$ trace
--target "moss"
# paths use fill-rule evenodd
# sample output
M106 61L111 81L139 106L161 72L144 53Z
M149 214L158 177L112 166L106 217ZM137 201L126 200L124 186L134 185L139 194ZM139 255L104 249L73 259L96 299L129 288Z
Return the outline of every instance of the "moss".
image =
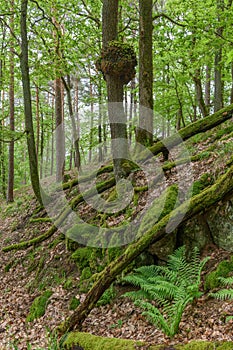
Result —
M60 235L54 239L48 246L49 249L54 248L60 243L65 240L66 235L65 237L65 235L61 233L62 234L58 234Z
M112 301L116 296L117 295L116 290L113 284L103 293L103 294L99 300L96 305L99 306L101 306L106 305L111 303Z
M45 313L49 298L50 298L53 293L52 291L48 290L47 290L40 296L34 299L34 300L32 304L28 315L26 319L27 322L31 322L35 319L42 317Z
M80 278L80 282L81 282L88 279L92 276L92 272L90 268L91 267L85 267L82 271Z
M121 247L114 247L112 248L108 248L107 251L107 263L109 263L119 257L122 253L124 249Z
M80 305L80 301L75 297L72 297L71 301L70 299L69 310L74 310Z
M221 284L219 280L219 277L228 277L233 271L233 258L232 256L230 261L225 260L219 263L216 270L209 273L206 277L204 286L206 291L207 290L208 290L216 288L221 286Z
M68 277L64 283L63 288L68 290L73 288L73 281L72 277Z
M123 339L111 338L106 338L86 333L78 332L70 332L67 336L63 343L64 349L71 350L74 346L74 345L83 347L86 350L134 350L137 348L146 348L149 350L164 350L170 348L166 345L152 345L150 346L143 342ZM187 344L177 345L170 347L178 350L232 350L233 346L233 342L219 342L197 341L193 341Z
M169 187L168 192L170 193L163 193L160 197L155 199L150 205L143 218L142 218L140 226L137 233L137 237L140 237L159 221L162 217L166 215L173 210L177 199L177 187L178 186L174 185Z
M225 342L221 344L218 344L217 349L220 350L232 350L233 348L233 342Z
M86 247L79 247L71 256L71 257L76 263L79 269L79 270L83 270L84 268L89 266L89 262L92 254L92 248Z
M216 348L215 344L207 341L193 341L193 342L177 347L177 349L192 350L212 350L216 349Z
M136 73L135 68L137 64L137 60L134 51L133 47L126 43L121 42L117 41L110 41L107 47L104 48L101 53L101 56L97 59L96 64L97 69L102 72L104 76L109 75L119 77L123 84L127 84L131 80L132 80Z
M108 197L107 202L110 202L116 200L118 196L116 188L114 187L111 191Z
M71 256L71 257L76 263L79 270L80 271L89 266L94 273L97 269L97 265L99 265L99 262L103 259L102 250L97 248L87 247L79 247Z
M192 190L192 194L193 196L198 194L209 186L213 184L214 183L214 179L212 174L208 173L205 173L204 175L203 173L199 180L194 182L193 185Z
M19 264L21 260L19 259L15 259L11 260L8 264L7 263L4 269L5 272L9 272L9 270L13 267L17 266L18 262Z
M82 271L80 278L79 289L79 291L85 293L89 290L92 283L91 276L92 278L93 274L90 268L91 267L85 267Z
M74 240L69 238L69 237L66 236L65 239L65 244L67 251L74 252L79 248L79 243Z
M99 336L95 336L87 333L77 332L71 332L73 333L69 333L65 340L63 344L63 347L68 350L68 349L72 349L73 345L78 345L82 347L86 350L110 350L108 349L117 350L135 350L135 345L143 345L143 343L130 340L121 339L113 338L104 338Z
M50 218L47 217L43 218L32 218L30 219L30 223L39 223L50 222L54 221Z

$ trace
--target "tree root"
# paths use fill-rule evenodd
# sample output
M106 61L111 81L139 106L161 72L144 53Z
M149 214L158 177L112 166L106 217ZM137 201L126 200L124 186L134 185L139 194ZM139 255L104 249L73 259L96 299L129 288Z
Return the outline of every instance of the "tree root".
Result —
M228 171L217 180L215 184L193 197L192 197L190 201L186 201L175 209L170 209L168 213L164 216L150 229L139 239L135 242L129 245L125 251L121 256L111 263L99 274L99 278L94 284L86 296L84 302L57 328L58 332L62 334L75 328L80 330L82 327L82 323L88 315L104 292L121 272L138 256L151 244L157 242L185 222L200 212L204 212L219 201L228 194L233 191L233 165ZM169 195L169 187L162 195L167 195L166 200L167 202Z
M31 246L41 243L49 238L56 232L58 228L63 222L66 218L76 206L84 201L83 195L79 193L79 195L72 199L70 203L70 206L66 207L65 206L63 211L62 209L62 214L58 217L54 224L48 231L41 235L30 240L4 247L2 249L3 252L8 252L14 250L22 250L26 249ZM97 184L96 188L92 188L85 193L85 199L89 198L95 194L96 192L101 193L115 185L115 180L116 179L112 178L102 183L98 184Z

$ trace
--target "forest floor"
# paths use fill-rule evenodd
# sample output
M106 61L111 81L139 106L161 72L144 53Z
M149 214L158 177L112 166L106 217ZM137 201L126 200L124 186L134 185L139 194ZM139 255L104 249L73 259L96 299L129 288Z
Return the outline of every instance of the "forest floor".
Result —
M9 350L14 348L14 344L20 350L48 348L52 341L49 333L68 316L73 312L69 310L70 300L74 297L82 301L86 295L80 292L78 287L80 277L75 264L70 258L70 252L66 249L65 240L59 239L61 235L58 231L54 236L42 243L36 249L32 247L25 250L0 254L0 271L1 275L0 286L0 349ZM205 294L193 304L188 306L183 314L179 333L171 340L147 321L142 315L141 311L129 299L119 297L125 290L121 287L117 287L118 295L107 305L94 308L83 324L83 331L98 335L109 337L118 337L145 341L152 344L173 344L184 343L194 340L208 340L215 341L226 340L233 341L233 319L228 320L228 316L233 316L233 301L220 301L210 298ZM25 188L15 193L15 203L7 205L3 200L1 201L0 222L0 249L7 245L27 240L44 232L50 227L52 223L31 223L30 219L37 206L30 188ZM214 151L209 157L194 163L194 173L196 180L204 173L211 171L221 173L224 169L225 160L233 154L227 152L218 157ZM53 293L50 299L44 316L31 322L25 322L33 301L45 288L50 289ZM206 274L214 269L218 262L229 258L232 254L216 247L214 245L202 253L202 257L207 255L211 257L204 272ZM195 146L195 152L202 151L210 145L211 141L207 139ZM38 269L39 265L45 272L45 279L38 278ZM54 238L58 238L57 244L53 246ZM72 279L72 284L67 283L68 278ZM233 143L233 137L227 141Z

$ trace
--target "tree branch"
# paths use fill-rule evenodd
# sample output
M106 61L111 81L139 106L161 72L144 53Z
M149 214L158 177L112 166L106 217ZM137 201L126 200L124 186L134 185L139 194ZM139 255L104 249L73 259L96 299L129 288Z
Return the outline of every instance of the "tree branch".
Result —
M187 27L187 25L176 21L172 19L172 18L167 15L163 13L159 14L158 14L153 17L153 21L158 18L162 17L167 19L174 24L175 24L182 27Z

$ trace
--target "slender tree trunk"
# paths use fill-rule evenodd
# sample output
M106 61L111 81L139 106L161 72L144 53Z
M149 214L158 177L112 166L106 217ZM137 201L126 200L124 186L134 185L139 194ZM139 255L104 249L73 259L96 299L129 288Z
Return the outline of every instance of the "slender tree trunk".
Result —
M40 178L43 178L44 164L44 128L43 117L43 113L41 113L41 124L40 141Z
M54 133L55 127L55 99L53 95L52 97L52 107L51 124L51 136L52 134L51 141L51 162L50 175L53 175L54 173L54 163L55 159L54 159L55 141Z
M200 69L196 69L195 74L193 77L194 83L195 83L196 99L200 110L203 117L206 117L208 114L208 112L205 104L203 95L202 86L200 75Z
M89 154L88 159L90 164L92 160L92 153L93 141L93 137L94 119L94 112L93 95L93 86L92 82L90 66L89 69L89 86L90 104L90 126L89 143Z
M63 79L63 84L65 88L67 97L68 107L72 125L72 129L73 137L75 152L75 165L79 171L80 169L80 158L79 141L78 132L74 114L73 109L71 94L71 80L69 74L67 77L67 83L63 77L62 81ZM71 155L71 168L72 166L72 153Z
M36 86L36 149L37 159L39 155L39 151L40 135L40 123L39 106L39 89L37 85Z
M29 66L28 63L28 49L27 26L27 12L28 0L21 0L21 20L20 24L21 30L21 47L20 64L21 68L23 89L24 102L25 125L27 137L27 142L29 158L30 172L32 187L36 197L40 204L43 205L42 201L40 185L39 180L37 159L36 152L34 133L32 117L31 91L30 88Z
M177 113L176 130L180 130L181 126L182 121L183 123L184 128L185 126L183 114L183 106L179 91L178 86L178 84L175 78L175 89L178 102L179 106Z
M56 129L56 133L55 131L56 137L56 180L57 182L61 182L63 180L64 170L65 148L64 145L64 130L63 123L62 102L62 89L61 78L56 78L55 83L55 109Z
M135 108L136 103L135 98L135 79L133 79L130 86L130 101L129 118L129 142L130 146L132 143L133 129L132 131L133 125L133 116Z
M123 84L120 77L107 74L105 76L107 86L108 102L108 112L110 124L112 147L112 154L114 166L114 172L116 180L117 181L126 175L122 166L124 159L128 159L129 153L127 135L127 122L123 106ZM117 39L118 29L118 0L103 0L102 21L102 32L103 48L107 47L109 42Z
M10 130L14 132L15 128L14 113L15 115L15 105L14 88L15 90L14 83L15 80L14 75L14 40L12 36L11 38L10 49L10 82L9 91L10 113ZM13 202L14 200L14 140L11 140L9 146L9 151L8 172L8 181L7 198L7 202ZM14 16L11 16L10 23L10 25L12 33L14 33ZM11 0L11 10L14 11L14 0Z
M222 83L222 70L221 66L222 54L222 49L219 49L217 53L215 55L215 66L214 77L215 75L214 83L215 81L214 90L214 113L223 107L223 102Z
M146 146L151 146L153 142L153 70L152 47L152 34L153 30L152 21L152 0L139 0L139 13L140 17L139 28L140 35L139 44L139 98L140 108L139 127L136 134L136 141Z
M214 67L215 65L214 74L214 112L218 111L219 109L223 108L223 92L222 71L222 45L220 45L215 54ZM224 0L217 0L217 11L218 21L221 21L220 17L224 10ZM221 25L217 30L218 35L221 37L223 33L223 28Z
M211 69L207 64L206 69L205 86L205 104L207 109L208 115L210 112L210 108L211 100L210 102L211 86Z
M102 80L100 75L99 74L98 85L98 97L99 103L98 122L98 141L99 145L98 150L98 160L99 162L103 162L103 148L102 144L103 138L102 132L103 132L102 128L103 116L103 112L102 103L103 105L102 96Z
M233 61L231 64L231 71L232 85L231 89L230 102L233 103Z
M75 165L80 172L81 170L81 161L80 142L80 129L79 110L79 91L78 80L79 79L75 78L75 109L74 107L75 114L75 120L77 127L77 138L75 141L75 151L76 149L75 156Z

